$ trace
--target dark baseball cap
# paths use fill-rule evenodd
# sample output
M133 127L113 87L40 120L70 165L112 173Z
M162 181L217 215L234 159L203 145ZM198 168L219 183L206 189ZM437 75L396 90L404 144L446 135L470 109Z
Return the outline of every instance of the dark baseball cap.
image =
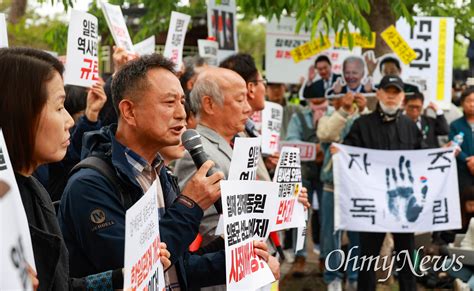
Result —
M404 90L404 84L400 77L399 77L395 75L388 75L383 77L379 85L379 88L383 89L387 89L389 87L394 87L402 91Z

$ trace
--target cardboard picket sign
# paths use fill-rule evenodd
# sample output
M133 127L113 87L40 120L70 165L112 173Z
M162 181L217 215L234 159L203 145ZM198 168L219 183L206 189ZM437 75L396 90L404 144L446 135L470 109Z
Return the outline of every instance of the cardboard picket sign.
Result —
M0 290L32 290L33 286L27 271L27 265L36 270L32 245L27 218L22 202L20 194L6 146L2 130L0 128L0 263Z
M124 276L124 289L139 290L164 290L165 284L163 266L160 260L160 242L159 223L157 193L157 188L159 184L155 181L141 199L126 211L125 243Z
M130 53L134 52L134 47L123 16L122 11L120 6L107 3L101 2L103 12L116 46L123 48Z
M221 188L223 206L225 251L226 261L226 278L227 290L254 290L275 281L275 279L269 267L265 261L256 255L253 245L255 240L266 240L272 228L274 214L276 211L276 200L271 198L278 190L278 186L275 182L259 181L222 181L220 182Z
M279 104L272 102L265 101L265 107L262 113L262 154L266 154L271 155L277 153L279 149L280 132L282 124L283 112L283 107Z
M303 204L298 202L298 198L301 191L302 186L301 165L299 148L287 147L283 147L281 151L273 180L280 185L277 194L278 208L275 216L275 227L271 231L276 231L286 229L306 226L305 217L305 210Z
M7 27L5 15L4 13L0 13L0 48L7 47L9 46L8 41Z
M300 160L303 161L314 161L316 158L316 143L305 142L301 141L287 141L281 140L279 146L280 144L280 152L283 147L292 147L299 148L300 152Z
M241 137L237 137L234 142L234 146L233 151L229 173L227 180L256 180L258 164L260 156L260 151L261 137L247 138ZM223 215L220 215L218 223L216 228L215 235L220 235L224 233L223 220Z
M403 73L402 77L404 81L408 80L412 82L417 82L422 92L424 91L425 99L435 102L443 109L449 109L451 104L452 85L453 57L455 21L453 17L414 17L415 24L412 28L404 19L397 20L396 28L400 33L415 53L415 58L409 64Z
M198 42L198 46L199 56L206 59L209 66L218 66L218 44L216 41L210 40L199 39Z
M218 60L219 62L223 60L227 57L238 52L237 26L236 11L236 1L234 0L223 1L215 0L207 0L207 12L208 36L214 37L218 44Z
M140 56L142 56L152 54L155 52L155 37L154 35L140 42L135 44L134 47L135 52Z
M167 36L165 47L163 54L165 57L169 58L176 64L176 68L179 70L182 64L183 50L184 43L188 25L191 17L189 15L173 11L171 15L170 23Z
M88 13L76 10L72 10L70 24L68 31L68 38L66 62L66 66L64 80L65 85L73 85L85 87L90 87L99 80L98 47L98 21L96 17Z

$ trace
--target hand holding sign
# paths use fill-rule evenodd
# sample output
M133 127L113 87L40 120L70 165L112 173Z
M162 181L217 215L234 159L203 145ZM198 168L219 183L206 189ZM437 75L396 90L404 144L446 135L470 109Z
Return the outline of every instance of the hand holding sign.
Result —
M332 89L333 89L334 94L340 94L342 90L342 87L345 85L341 77L340 77L336 80L335 84L334 84Z
M118 71L128 62L137 58L139 56L136 54L128 52L125 48L114 46L113 47L113 56L112 56L114 67L114 74Z
M92 122L97 122L99 114L101 110L105 104L107 100L107 96L106 95L103 86L104 82L100 77L100 80L91 87L88 92L85 113L87 119Z
M162 242L161 241L159 246L160 250L160 260L163 266L163 269L166 271L171 265L170 257L170 253L167 249L167 247L166 243Z

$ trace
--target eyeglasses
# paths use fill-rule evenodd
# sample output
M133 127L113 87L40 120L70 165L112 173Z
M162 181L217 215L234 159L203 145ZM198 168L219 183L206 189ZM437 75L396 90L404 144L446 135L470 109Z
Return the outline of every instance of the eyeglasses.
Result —
M267 87L268 82L266 78L262 78L261 80L254 80L248 81L252 83L257 83L262 82L265 87Z

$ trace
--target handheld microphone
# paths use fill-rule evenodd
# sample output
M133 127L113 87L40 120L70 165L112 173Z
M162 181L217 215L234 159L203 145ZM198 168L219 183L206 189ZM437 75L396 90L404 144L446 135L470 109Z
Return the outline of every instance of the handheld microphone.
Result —
M185 148L190 154L197 169L199 169L209 158L205 152L202 143L200 134L196 130L192 129L188 129L182 134L181 139L182 143ZM222 208L221 197L213 204L219 214L222 214ZM216 172L216 169L213 167L207 172L206 177L210 176Z

